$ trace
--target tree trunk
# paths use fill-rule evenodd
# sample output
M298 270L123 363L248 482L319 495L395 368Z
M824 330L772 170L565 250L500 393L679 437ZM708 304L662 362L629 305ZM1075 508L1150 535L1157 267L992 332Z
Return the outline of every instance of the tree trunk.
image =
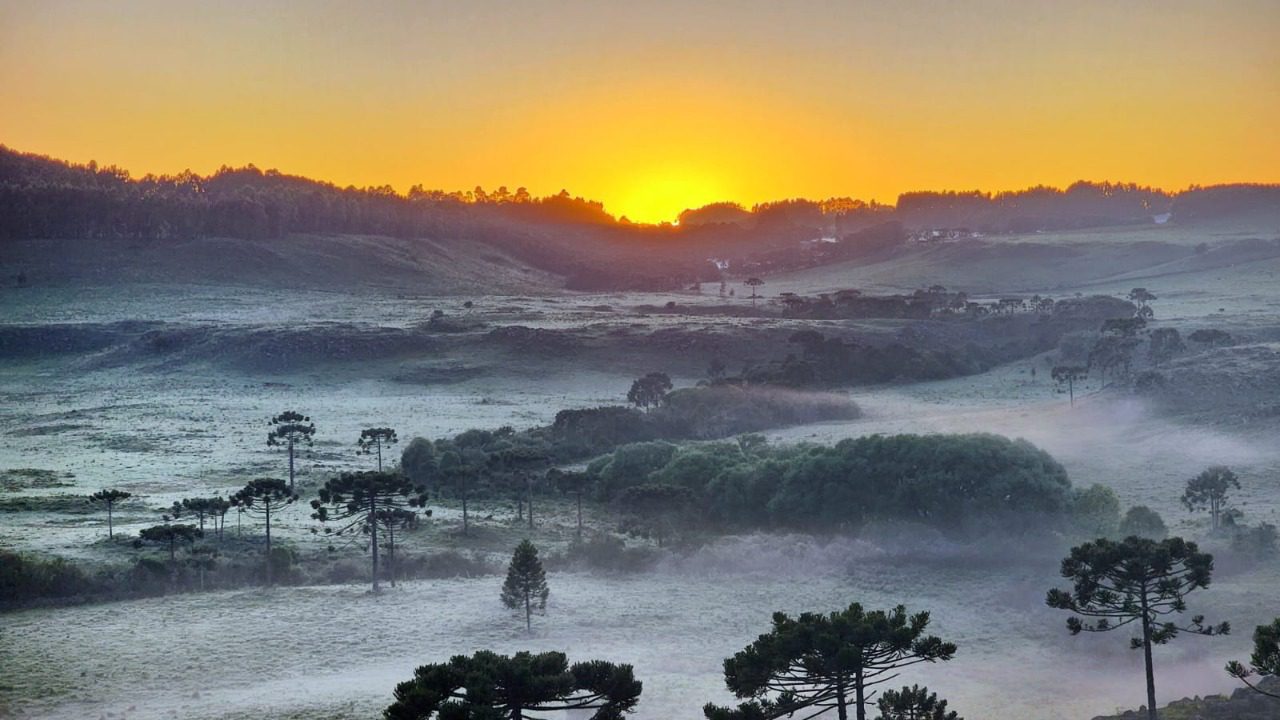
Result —
M376 442L377 454L377 467L379 472L382 472L382 451L381 440L377 438Z
M395 541L394 538L394 518L388 525L388 536L389 542L387 563L390 585L396 587Z
M531 633L531 600L528 590L524 594L526 614L526 625L527 633Z
M528 526L531 531L534 527L533 485L532 477L528 477L526 482L527 488L528 518Z
M112 507L113 503L107 503L108 514L109 534L109 539L113 539L113 509Z
M838 720L848 720L846 696L844 680L842 679L837 682L836 694L837 704L837 710Z
M290 492L294 492L295 463L294 460L295 457L294 442L291 437L288 442L289 478L289 488Z
M1074 379L1069 376L1068 381L1069 388L1070 406L1074 408Z
M372 498L370 504L370 518L372 546L372 587L374 594L380 591L378 572L379 558L378 549L376 507Z
M271 526L270 505L269 501L265 504L266 510L266 578L268 587L273 586L273 577L271 549Z
M464 482L462 490L463 527L463 534L464 536L468 535L468 507L467 502L468 498L467 487L466 483Z
M1158 720L1156 705L1152 653L1151 623L1148 613L1148 605L1145 585L1141 589L1142 628L1143 632L1143 645L1146 677L1147 699L1147 710L1148 720Z
M1215 497L1211 497L1210 501L1211 509L1211 515L1212 529L1216 531L1220 526L1219 516L1220 512L1219 500Z
M855 672L855 690L856 714L857 720L866 720L866 714L865 705L866 701L863 674L862 669L858 668Z

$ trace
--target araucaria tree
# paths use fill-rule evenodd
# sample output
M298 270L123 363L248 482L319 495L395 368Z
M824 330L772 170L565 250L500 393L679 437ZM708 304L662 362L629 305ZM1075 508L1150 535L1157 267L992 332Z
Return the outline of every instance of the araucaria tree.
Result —
M383 469L382 454L384 445L394 445L398 440L395 429L390 428L367 428L361 431L357 444L358 448L357 453L367 455L376 455L377 461L377 469L380 473Z
M358 472L343 474L328 481L319 491L319 499L312 501L313 518L323 522L333 521L342 524L336 530L326 527L325 533L347 534L356 531L369 536L372 561L372 591L379 592L379 527L398 518L396 511L412 512L407 508L426 506L426 487L417 484L399 472Z
M634 381L627 395L627 400L631 403L646 410L652 407L660 406L665 400L667 395L673 388L670 378L664 373L654 372Z
M744 282L744 284L751 288L751 293L750 298L754 307L756 300L759 296L757 293L757 288L764 285L764 281L756 277L749 277Z
M190 524L171 524L167 522L164 524L142 529L139 533L140 540L159 543L167 546L170 557L171 563L176 562L176 545L180 543L185 544L190 544L203 535L201 530Z
M1054 366L1051 371L1051 376L1054 382L1059 386L1065 385L1069 393L1070 405L1074 407L1074 386L1075 382L1085 380L1088 375L1088 368L1083 366L1069 365Z
M1280 677L1280 618L1276 618L1271 624L1257 626L1253 635L1254 649L1248 667L1237 661L1232 661L1227 664L1226 671L1255 691L1267 696L1280 699L1280 692L1269 691L1250 681L1250 677L1275 678Z
M294 488L295 478L295 467L296 447L304 444L308 446L312 444L316 429L310 418L294 411L289 410L274 417L270 420L271 429L268 434L267 445L273 447L285 447L288 454L288 489L292 492Z
M386 720L521 720L542 717L541 713L567 711L594 711L589 720L618 720L635 708L643 686L635 679L632 666L597 660L569 665L565 654L557 652L535 654L520 652L513 656L499 655L490 651L481 651L472 656L455 656L447 663L420 666L416 670L414 679L398 684L394 693L396 701L383 712Z
M108 518L109 538L113 538L113 513L114 507L117 503L132 497L131 493L113 489L103 489L88 496L90 501L95 503L100 502L105 504L108 514Z
M1167 643L1183 632L1205 635L1225 634L1230 631L1227 622L1216 626L1205 625L1203 616L1195 615L1187 626L1177 624L1174 617L1186 611L1185 597L1192 591L1209 587L1213 567L1212 555L1200 552L1196 544L1176 537L1161 541L1129 536L1121 542L1099 539L1073 548L1062 564L1061 575L1073 583L1072 590L1053 589L1048 592L1047 605L1072 612L1066 626L1073 635L1082 632L1107 632L1135 623L1139 625L1140 637L1131 638L1131 648L1143 650L1146 671L1147 711L1149 720L1157 720L1152 646Z
M524 610L527 631L531 631L531 615L535 608L544 612L549 592L544 570L535 547L527 538L517 546L514 552L501 593L501 601L507 608Z
M865 720L870 697L869 689L895 678L899 669L919 663L952 660L957 646L925 632L930 621L927 611L909 615L903 605L888 611L867 611L855 602L846 609L828 614L805 613L793 619L782 612L773 614L773 629L724 663L726 685L737 697L750 700L733 709L706 704L703 714L710 720L767 720L803 711L808 719L834 711L838 720L847 720L852 705L858 720Z
M243 512L265 519L266 537L265 571L267 584L271 585L273 581L271 526L272 516L278 513L281 509L297 500L298 496L280 479L268 478L253 479L243 488L235 493L230 500L231 504Z
M1231 488L1240 489L1240 483L1235 473L1225 466L1212 466L1187 482L1186 488L1181 499L1184 506L1191 512L1207 510L1211 514L1212 530L1218 530L1221 525L1221 520L1229 498Z
M885 689L878 701L879 716L876 720L962 720L955 711L947 711L947 700L937 698L936 693L930 693L927 688L914 685L910 687L903 686L901 690Z

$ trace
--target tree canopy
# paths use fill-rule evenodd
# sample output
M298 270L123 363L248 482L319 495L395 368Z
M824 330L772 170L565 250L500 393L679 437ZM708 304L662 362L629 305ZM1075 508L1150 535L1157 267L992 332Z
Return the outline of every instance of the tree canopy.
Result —
M386 720L532 720L532 713L559 711L594 711L589 720L617 720L634 709L642 692L642 683L635 679L632 666L599 660L569 664L565 655L559 652L532 653L520 652L511 657L481 650L472 656L455 656L446 663L419 666L412 680L400 683L395 690L395 702L383 712Z
M805 613L795 618L779 612L774 614L772 630L724 662L725 685L737 697L750 700L732 709L708 704L703 711L708 720L761 720L807 711L804 717L815 717L834 710L839 720L847 720L850 705L855 709L858 720L865 720L870 688L894 679L899 669L920 663L951 660L957 646L925 632L931 620L928 611L909 615L902 605L887 611L868 611L855 602L846 609L828 614Z

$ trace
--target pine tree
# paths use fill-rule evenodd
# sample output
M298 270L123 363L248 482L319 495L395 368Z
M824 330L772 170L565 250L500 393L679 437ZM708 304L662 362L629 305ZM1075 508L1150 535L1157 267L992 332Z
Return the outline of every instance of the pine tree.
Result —
M1230 625L1205 626L1203 616L1194 616L1189 625L1178 626L1171 618L1186 611L1185 596L1191 592L1209 587L1213 566L1213 556L1200 552L1196 544L1176 537L1161 541L1131 536L1120 542L1098 539L1074 548L1062 563L1061 576L1073 582L1072 590L1050 589L1045 600L1049 606L1075 613L1066 622L1072 635L1082 632L1107 632L1137 622L1142 635L1131 639L1131 649L1143 649L1146 673L1147 711L1150 720L1157 720L1152 647L1170 642L1181 632L1205 635L1228 634Z
M1249 681L1251 677L1276 679L1280 677L1280 618L1276 618L1271 624L1257 626L1253 635L1254 649L1248 667L1237 661L1232 661L1227 664L1226 671L1256 692L1274 698L1280 699L1280 691L1271 691L1263 688L1260 684Z
M103 489L89 496L90 502L101 502L106 505L108 516L109 538L113 538L113 510L116 503L132 497L131 493L113 489Z
M955 711L947 711L947 701L939 698L925 687L914 685L910 687L903 686L901 690L885 690L878 701L879 716L876 720L962 720Z
M377 463L377 469L380 473L383 469L383 446L392 445L398 443L398 438L394 429L385 427L381 428L372 427L362 430L357 442L358 449L356 454L371 455L376 455Z
M288 456L288 489L292 493L295 483L295 459L297 446L301 444L311 445L317 429L310 418L294 411L286 411L270 419L271 429L268 434L267 445L273 447L282 446L286 448Z
M326 482L319 492L319 499L312 501L313 518L322 522L334 521L346 523L335 531L326 527L325 532L340 535L355 531L369 536L372 559L372 590L379 593L379 529L388 525L404 526L405 514L413 514L408 508L425 506L427 498L425 487L415 483L399 472L357 472L343 474Z
M455 656L449 662L418 667L412 680L398 684L394 693L396 701L383 712L386 720L436 720L443 718L486 720L520 720L551 713L596 711L588 717L599 720L618 720L635 708L642 690L642 684L634 678L633 667L597 660L568 665L566 655L557 651L535 654L524 651L508 657L488 651L480 651L471 656Z
M536 548L527 538L519 544L515 549L501 593L501 599L506 608L517 609L523 607L525 615L527 631L531 631L531 616L534 608L544 612L549 592L544 570Z
M867 611L856 602L845 610L828 614L804 613L794 619L781 612L773 614L773 629L724 663L725 685L739 698L752 698L735 709L706 705L703 713L708 720L767 720L805 711L803 717L813 718L834 710L839 720L847 720L851 704L859 720L865 720L871 688L895 678L899 669L919 663L952 660L957 646L934 636L924 635L930 620L927 611L909 615L902 605L888 611Z
M1189 511L1208 510L1211 516L1212 530L1220 529L1222 515L1227 506L1231 488L1240 489L1240 483L1235 473L1225 466L1214 466L1207 469L1188 482L1181 501Z
M270 478L259 478L251 481L242 489L232 496L230 503L241 511L264 517L266 528L266 581L269 587L273 581L271 526L272 516L288 505L297 500L298 496L289 489L282 480Z

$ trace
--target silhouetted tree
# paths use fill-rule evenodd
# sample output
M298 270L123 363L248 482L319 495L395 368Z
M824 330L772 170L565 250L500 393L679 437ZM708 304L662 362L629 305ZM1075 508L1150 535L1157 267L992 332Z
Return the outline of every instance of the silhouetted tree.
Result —
M1198 329L1192 332L1188 335L1188 339L1196 343L1211 346L1225 345L1230 344L1232 340L1232 336L1224 330L1212 329Z
M1211 514L1212 530L1221 528L1223 513L1227 506L1231 488L1240 489L1238 477L1226 466L1212 466L1187 482L1186 488L1181 498L1183 505L1191 512L1207 510Z
M316 429L310 418L294 411L286 411L270 419L270 423L272 427L268 434L267 443L271 447L282 446L286 448L288 456L288 488L291 493L294 489L295 479L295 461L296 447L301 444L311 446Z
M463 536L469 535L469 516L468 503L470 492L479 475L481 465L486 459L483 452L472 448L446 451L441 457L439 465L439 472L442 481L458 494L462 502L463 520Z
M1068 390L1071 406L1074 406L1074 383L1083 380L1087 377L1088 368L1074 365L1060 365L1052 368L1051 372L1051 376L1055 383L1061 386L1065 384Z
M383 712L386 720L532 720L532 713L567 711L596 711L588 717L592 720L619 720L636 707L643 685L634 678L633 667L597 660L569 665L563 652L536 653L520 652L513 656L498 655L490 651L480 651L471 656L455 656L447 663L420 666L415 670L415 679L398 684L394 692L395 702Z
M751 288L751 293L750 297L753 307L758 297L757 288L764 285L764 281L756 277L749 277L744 282L744 284Z
M523 608L525 616L527 631L531 631L531 615L535 607L544 613L549 592L544 570L535 547L527 538L516 547L511 560L501 594L501 600L506 607L513 609Z
M879 716L876 720L962 720L955 711L947 711L947 700L939 699L935 693L930 693L927 688L914 685L910 687L903 686L901 690L886 689L878 701Z
M410 529L416 526L420 515L416 512L400 508L378 511L377 520L386 533L388 550L386 568L391 586L395 588L397 571L395 531L399 529ZM430 517L432 512L429 508L421 512L425 516Z
M113 538L113 511L116 504L131 497L131 493L114 489L103 489L88 496L89 500L96 503L100 502L105 504L108 514L109 538Z
M1159 541L1136 537L1129 537L1120 542L1098 539L1073 548L1061 567L1061 576L1073 582L1072 590L1050 589L1046 599L1048 606L1074 613L1066 622L1070 633L1111 631L1133 623L1140 624L1141 638L1131 638L1131 648L1143 650L1146 671L1147 711L1150 720L1157 720L1152 646L1168 643L1182 631L1204 635L1227 634L1230 625L1206 626L1202 615L1195 615L1188 626L1180 626L1167 617L1186 612L1185 598L1191 591L1209 587L1213 568L1213 556L1200 552L1196 544L1176 538Z
M683 486L657 483L647 483L623 489L617 496L617 504L623 512L634 514L638 521L633 529L640 535L653 536L659 547L663 547L665 538L674 533L680 517L695 508L696 497L692 491Z
M176 519L186 515L195 515L198 521L198 526L201 532L204 532L206 518L212 515L216 504L216 498L186 498L180 501L175 501L170 509L169 514Z
M854 706L858 720L865 720L869 697L868 689L895 678L899 669L919 663L951 660L956 650L955 645L925 634L930 618L926 611L909 616L902 605L888 611L866 611L857 603L828 615L805 613L794 619L781 612L773 614L773 629L724 663L726 685L738 698L753 698L733 709L707 704L703 713L708 720L762 720L805 711L807 719L835 710L838 720L847 720L849 705Z
M392 445L398 441L395 429L385 428L367 428L362 430L357 443L358 447L357 454L371 455L376 454L377 460L377 471L381 473L383 469L382 458L382 452L384 445Z
M439 463L440 459L431 441L421 437L415 437L410 441L401 454L401 466L402 472L417 484L429 487L438 482Z
M222 540L225 521L225 516L231 507L230 501L225 498L219 496L209 499L209 507L208 511L215 524L218 541Z
M1149 358L1154 365L1158 365L1171 359L1184 350L1185 346L1179 333L1176 328L1158 328L1150 333L1148 353Z
M172 524L167 522L164 524L142 529L139 533L140 540L160 543L166 545L169 552L171 563L176 562L176 545L180 543L185 544L191 544L203 534L196 526L188 524Z
M564 471L554 468L548 471L546 478L548 482L561 491L571 493L575 496L576 508L576 538L581 541L583 529L583 513L582 508L583 492L592 485L592 477L586 473L580 472Z
M1161 516L1155 511L1144 505L1130 507L1119 525L1119 532L1122 537L1135 536L1147 538L1154 540L1163 540L1167 535L1167 528Z
M273 566L271 524L272 516L288 505L296 501L298 497L282 480L271 478L260 478L249 481L245 487L235 493L230 499L231 504L243 512L263 518L265 522L266 536L265 573L268 586L273 585Z
M673 388L671 380L665 373L652 372L634 381L627 395L627 400L631 403L646 410L652 407L660 406L665 400L667 395Z
M490 454L488 458L488 466L490 471L504 479L508 488L514 493L518 507L518 516L524 518L523 510L526 504L528 509L527 520L529 529L534 529L534 494L537 478L550 462L544 449L526 445L510 445Z
M326 527L325 532L341 535L356 531L369 536L372 561L372 591L379 592L379 566L378 533L380 516L390 520L396 517L395 512L412 507L424 507L427 499L425 487L418 485L399 472L374 472L344 473L327 481L319 492L319 498L310 502L314 512L312 517L324 523L332 520L344 524L336 530Z
M1260 694L1280 699L1280 693L1268 692L1249 680L1253 677L1280 677L1280 618L1276 618L1271 624L1256 626L1253 636L1254 647L1248 667L1237 661L1231 661L1226 666L1226 672Z

